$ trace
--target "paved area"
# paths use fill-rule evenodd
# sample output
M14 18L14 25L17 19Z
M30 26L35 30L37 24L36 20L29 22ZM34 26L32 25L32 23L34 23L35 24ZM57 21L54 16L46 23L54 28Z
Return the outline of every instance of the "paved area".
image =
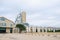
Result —
M60 33L20 33L22 34L18 33L14 33L10 34L9 33L5 34L0 34L0 40L60 40Z

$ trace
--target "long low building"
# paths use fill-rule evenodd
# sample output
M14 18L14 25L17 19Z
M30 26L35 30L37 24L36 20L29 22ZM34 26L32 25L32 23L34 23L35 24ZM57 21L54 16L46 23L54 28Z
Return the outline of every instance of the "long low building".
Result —
M38 27L38 26L31 26L31 27L26 27L26 30L27 32L56 32L56 30L59 30L60 33L60 27ZM58 32L58 31L57 32Z

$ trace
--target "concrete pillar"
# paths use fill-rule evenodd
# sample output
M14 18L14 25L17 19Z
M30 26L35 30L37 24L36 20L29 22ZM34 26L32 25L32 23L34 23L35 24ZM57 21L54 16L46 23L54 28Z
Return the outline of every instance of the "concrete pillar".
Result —
M31 32L31 27L29 27L29 32Z
M51 28L49 28L49 31L51 31Z
M16 33L16 27L14 30L14 33Z
M20 30L18 27L18 34Z
M44 29L42 27L42 32L44 32Z
M12 33L14 33L14 27L12 30Z
M6 28L6 32L9 33L10 33L10 28Z
M32 28L33 32L36 32L36 27L34 27Z
M38 26L37 31L40 32L40 28Z
M40 32L42 32L42 28L40 28Z
M17 33L19 33L19 28L17 28Z
M41 33L41 29L40 27L40 31Z
M40 30L40 29L39 29ZM40 31L41 32L41 31Z
M26 32L29 32L29 28L27 26L26 28Z
M19 33L19 28L13 28L13 33Z
M45 29L47 33L47 28L45 28Z
M31 32L28 30L30 30L29 26L27 30L29 31L27 32Z
M55 29L53 29L53 32L55 32Z
M32 32L34 32L34 27L32 27Z
M17 33L19 33L19 28L17 28Z

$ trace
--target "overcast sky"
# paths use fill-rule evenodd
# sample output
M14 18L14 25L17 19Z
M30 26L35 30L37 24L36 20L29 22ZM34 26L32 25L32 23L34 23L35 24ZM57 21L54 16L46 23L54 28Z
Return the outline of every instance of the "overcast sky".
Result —
M60 27L60 0L0 0L0 16L3 16L13 21L15 21L16 16L23 10L26 11L27 17L26 15L27 19L27 23L29 23L31 25L46 26L59 27Z

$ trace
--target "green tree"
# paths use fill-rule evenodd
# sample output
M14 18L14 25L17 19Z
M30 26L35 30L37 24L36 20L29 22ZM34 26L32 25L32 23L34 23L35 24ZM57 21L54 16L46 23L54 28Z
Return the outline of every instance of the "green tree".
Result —
M26 30L26 27L22 24L17 24L16 27L19 28L19 33L21 33L21 32Z

